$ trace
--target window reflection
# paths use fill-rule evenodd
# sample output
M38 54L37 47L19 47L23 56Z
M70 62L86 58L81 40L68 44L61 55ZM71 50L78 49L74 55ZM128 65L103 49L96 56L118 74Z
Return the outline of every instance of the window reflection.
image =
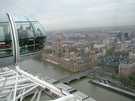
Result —
M31 24L27 22L19 22L21 23L16 23L18 34L20 49L20 54L23 54L28 53L34 51L34 45L35 47L34 42L34 34L33 29Z
M35 29L35 33L36 39L35 37L36 48L35 46L36 50L42 49L44 46L44 45L46 38L45 32L43 27L38 23L33 23L34 29Z
M20 54L25 54L38 51L42 49L44 46L45 38L46 40L45 32L44 30L38 22L34 22L26 21L24 22L16 22L16 25L18 33L19 40L20 50Z
M0 22L0 58L3 57L7 57L13 55L12 50L12 44L10 32L9 23L5 22Z

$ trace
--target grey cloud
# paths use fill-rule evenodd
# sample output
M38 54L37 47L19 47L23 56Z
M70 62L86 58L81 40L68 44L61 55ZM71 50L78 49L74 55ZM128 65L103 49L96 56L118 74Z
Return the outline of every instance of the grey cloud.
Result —
M48 30L55 29L60 29L78 27L86 27L101 26L120 25L134 25L135 23L135 0L2 0L0 4L0 9L4 11L9 11L15 14L19 15L23 15L34 16L40 20L47 28Z

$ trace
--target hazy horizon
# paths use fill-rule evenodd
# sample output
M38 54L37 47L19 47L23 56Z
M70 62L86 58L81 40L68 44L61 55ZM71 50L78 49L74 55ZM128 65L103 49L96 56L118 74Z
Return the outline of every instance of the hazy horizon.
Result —
M0 6L1 12L10 12L16 15L21 15L19 16L25 15L36 18L44 25L45 25L47 30L59 30L68 29L83 28L92 27L111 26L116 26L131 25L135 25L135 1L133 0L99 0L101 1L93 0L26 0L3 0L5 1L1 1Z

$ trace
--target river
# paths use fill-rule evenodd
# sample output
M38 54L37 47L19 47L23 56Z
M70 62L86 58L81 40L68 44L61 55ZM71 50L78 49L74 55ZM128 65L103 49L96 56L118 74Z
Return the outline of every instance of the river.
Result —
M87 82L90 80L87 78L86 78L76 81L73 82L69 85L77 89L78 90L79 90L96 99L96 101L134 101L134 100L127 97L119 94L115 92L109 90L92 84ZM29 61L25 61L24 60L23 65L20 66L24 68L23 69L33 74L33 75L37 75L43 78L47 76L52 77L50 78L58 79L56 80L63 78L67 76L72 75L72 73L71 73L67 71L66 71L58 66L50 64L51 63L46 63L39 61L27 60ZM44 101L48 99L47 97L43 96L41 98L42 100L40 101ZM25 100L28 101L30 100Z

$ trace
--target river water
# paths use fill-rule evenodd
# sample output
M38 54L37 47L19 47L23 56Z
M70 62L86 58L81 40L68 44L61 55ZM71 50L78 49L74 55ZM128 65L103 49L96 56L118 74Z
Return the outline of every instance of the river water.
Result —
M96 99L96 101L135 101L135 100L129 98L112 91L109 90L92 84L87 82L90 80L87 78L86 78L76 81L73 82L69 85L77 89L78 90L79 90ZM33 75L37 75L43 78L47 76L52 77L50 78L58 79L56 80L63 78L67 76L72 75L72 73L66 71L58 66L50 64L51 63L46 63L39 61L27 60L29 61L25 61L24 60L23 65L20 66L24 68L23 69L33 74ZM42 96L41 99L41 101L45 101L49 98L48 97ZM28 99L27 101L29 101Z

